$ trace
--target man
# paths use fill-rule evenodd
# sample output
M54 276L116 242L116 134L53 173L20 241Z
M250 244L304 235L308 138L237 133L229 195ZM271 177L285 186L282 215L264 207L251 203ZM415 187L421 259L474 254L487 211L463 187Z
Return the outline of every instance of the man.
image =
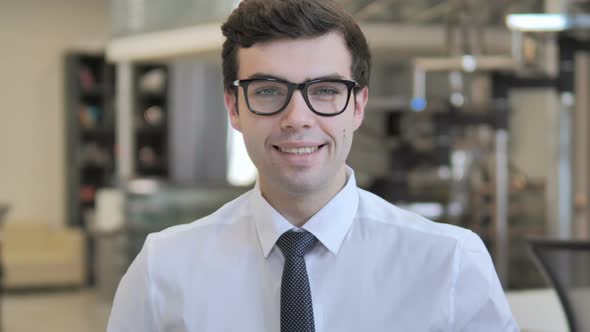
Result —
M453 226L435 223L396 207L373 195L357 188L353 170L345 165L355 130L361 125L368 97L369 53L365 38L356 24L335 2L328 0L244 0L221 28L226 38L222 51L226 106L232 126L242 133L249 154L260 173L255 188L207 217L190 224L174 227L148 237L143 248L119 284L107 331L236 331L249 332L272 331L518 331L488 254L480 239L472 232Z

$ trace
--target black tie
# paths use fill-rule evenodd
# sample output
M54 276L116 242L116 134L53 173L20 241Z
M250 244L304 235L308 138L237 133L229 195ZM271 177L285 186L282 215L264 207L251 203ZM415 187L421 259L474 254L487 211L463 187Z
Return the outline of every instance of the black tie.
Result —
M277 244L285 256L285 263L282 277L281 294L281 332L315 332L312 300L304 256L309 251L313 248L318 241L313 234L305 231L301 232L287 231L277 240Z

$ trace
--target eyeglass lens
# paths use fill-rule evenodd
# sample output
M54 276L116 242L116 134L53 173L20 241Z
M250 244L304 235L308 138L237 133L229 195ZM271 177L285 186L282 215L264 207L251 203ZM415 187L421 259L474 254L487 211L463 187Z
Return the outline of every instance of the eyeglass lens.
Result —
M307 98L314 111L324 114L333 114L341 112L346 106L349 90L346 84L339 82L333 82L327 81L325 82L318 82L310 84L303 92L307 94ZM289 89L287 84L281 82L260 80L261 81L253 81L249 84L247 93L249 105L254 111L262 113L273 113L281 109L288 101L289 93Z

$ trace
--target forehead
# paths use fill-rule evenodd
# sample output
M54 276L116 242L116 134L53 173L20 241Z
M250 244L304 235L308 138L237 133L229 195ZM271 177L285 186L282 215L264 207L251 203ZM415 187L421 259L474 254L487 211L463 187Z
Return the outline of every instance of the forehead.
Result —
M301 82L318 77L332 75L338 75L344 78L351 78L351 55L345 44L344 40L339 33L333 32L318 37L312 38L278 40L262 43L258 43L249 48L241 48L238 52L238 60L239 66L238 79L245 79L257 73L263 73L283 78L293 82Z

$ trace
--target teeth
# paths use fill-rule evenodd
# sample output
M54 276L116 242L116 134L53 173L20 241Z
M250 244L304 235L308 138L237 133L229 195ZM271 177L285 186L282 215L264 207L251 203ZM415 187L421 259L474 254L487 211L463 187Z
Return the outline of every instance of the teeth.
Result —
M319 149L317 148L319 147L311 147L291 148L285 148L279 147L279 149L283 152L288 153L301 155L305 154L309 154L314 152Z

